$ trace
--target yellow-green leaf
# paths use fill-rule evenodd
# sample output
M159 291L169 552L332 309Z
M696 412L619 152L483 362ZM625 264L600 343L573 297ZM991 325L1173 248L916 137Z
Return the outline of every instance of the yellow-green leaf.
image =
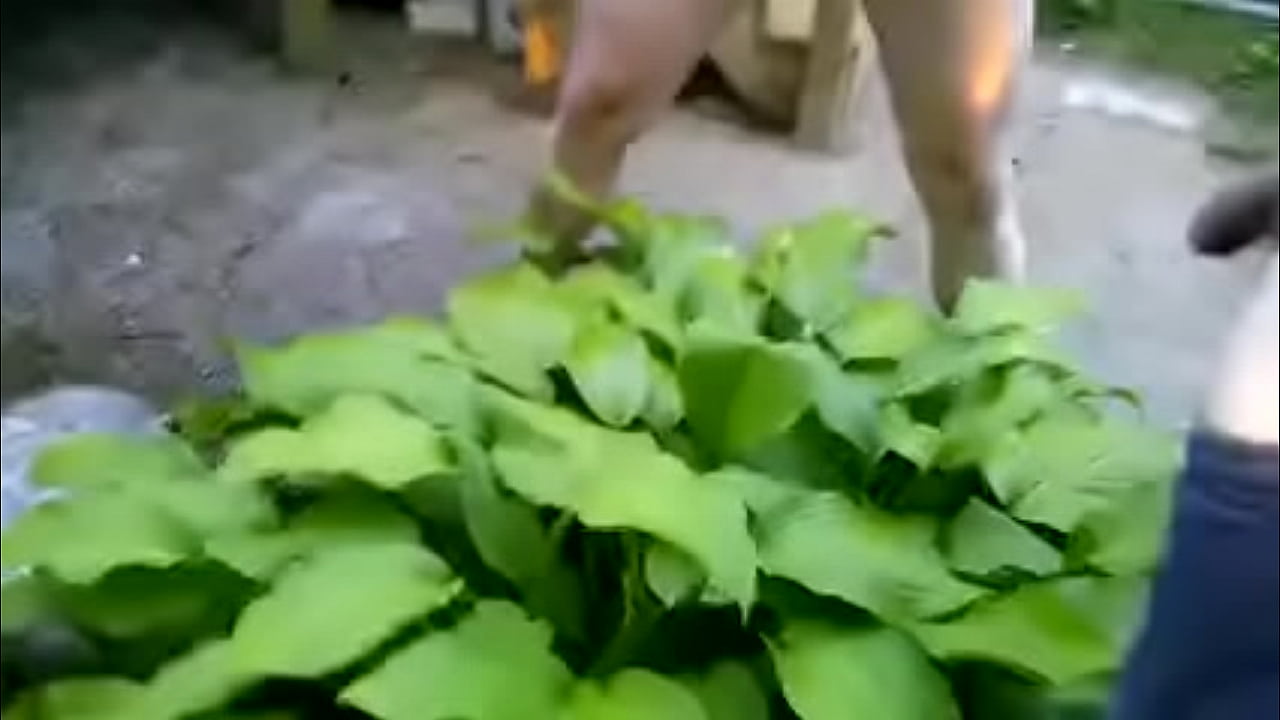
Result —
M648 386L649 392L642 414L644 421L655 430L662 431L676 426L684 417L684 405L675 371L663 361L649 355L648 360Z
M932 655L944 661L985 660L1002 664L1056 686L1117 670L1144 603L1145 578L1074 577L1036 582L975 604L959 617L943 622L913 624L910 629Z
M574 313L553 293L550 281L539 271L530 265L523 263L510 268L480 275L457 287L450 293L447 304L450 326L465 348L480 359L482 369L501 382L522 393L546 400L550 400L552 388L545 372L564 358L573 338L575 326Z
M932 517L895 515L855 502L835 493L810 492L763 518L759 525L761 567L769 574L793 580L815 592L841 599L891 621L933 617L960 609L984 594L983 590L952 577L934 544L938 522Z
M677 370L688 422L694 435L707 449L727 458L735 457L791 426L812 403L811 375L805 360L787 346L768 343L758 339L740 339L712 331L691 334Z
M930 315L917 304L905 299L887 297L864 300L854 304L849 313L825 331L824 336L841 360L896 360L922 346L938 335L938 320Z
M649 354L640 335L606 320L586 324L580 327L567 356L565 366L578 391L594 415L608 426L625 427L640 414L650 396L649 369Z
M566 720L709 720L697 697L678 682L642 669L626 669L599 683L592 681L581 681L574 687L561 718Z
M694 262L683 288L679 303L680 314L689 324L702 323L732 334L756 335L765 300L748 285L746 269L727 247L721 251L700 256Z
M147 683L140 699L142 717L167 718L184 718L199 712L219 707L238 692L248 686L255 678L236 666L231 641L220 639L206 642L193 650L166 663Z
M137 566L166 567L180 562L195 551L194 539L178 520L133 495L107 491L95 493L78 493L75 497L49 502L30 509L3 533L3 566L10 568L29 566L46 570L63 581L79 584L92 583L116 567Z
M1029 287L972 277L967 283L957 304L952 323L966 333L980 333L1005 330L1012 328L1034 332L1042 332L1053 328L1063 321L1079 313L1083 306L1083 299L1079 292Z
M762 241L754 259L753 276L771 295L798 318L820 331L833 325L850 310L856 300L854 271L867 255L869 243L884 232L883 226L868 219L840 212L834 212L772 232Z
M5 709L5 716L11 720L163 720L158 717L149 717L136 712L143 690L137 683L125 678L104 676L65 679L27 691Z
M187 446L176 438L167 435L145 436L132 436L101 434L85 434L73 436L52 445L39 454L33 466L31 477L37 485L70 490L166 483L175 481L202 480L208 476L207 469Z
M695 598L706 582L706 574L696 561L681 551L665 543L655 542L647 547L644 554L644 573L646 582L652 592L668 607L672 607L684 601Z
M701 674L682 678L686 684L698 695L708 720L770 720L769 699L749 666L742 662L734 660L724 660L718 662Z
M679 349L682 335L673 306L659 295L647 292L630 278L601 263L593 263L572 270L559 284L558 290L569 297L571 302L584 306L580 312L588 315L605 307L612 309L624 325L648 334L673 350Z
M433 632L390 658L343 691L340 699L380 720L525 720L556 717L572 682L569 671L550 649L552 634L546 625L529 619L518 606L502 601L482 601L452 629Z
M244 482L279 476L316 474L357 476L374 485L389 489L402 488L416 479L450 471L452 464L441 436L426 421L398 410L378 396L355 396L341 397L327 410L310 418L297 430L270 428L245 436L233 446L220 470L220 477L231 482Z
M971 498L960 512L944 525L942 543L949 566L955 571L968 575L983 577L993 576L1002 571L1010 571L1038 576L1045 576L1061 571L1063 563L1061 555L1053 546L997 509L977 498Z
M230 532L210 537L205 544L205 552L245 576L260 580L270 579L289 562L326 548L355 545L411 544L418 540L419 532L414 520L399 510L391 500L369 489L353 487L329 494L290 517L284 527L268 530L256 529L245 532Z
M269 591L244 609L230 638L237 672L289 677L316 677L335 671L360 658L401 627L450 601L459 588L445 563L418 545L389 545L343 546L326 549L285 572Z
M786 624L780 638L769 645L784 693L791 707L802 720L841 720L854 717L872 717L885 720L950 720L958 717L946 678L909 636L896 629L884 626L857 627L817 621L797 620Z
M492 452L493 462L505 484L534 503L570 510L588 527L637 530L660 538L689 554L707 570L710 584L747 608L754 596L756 563L754 546L747 529L746 509L737 493L725 484L706 482L673 456L662 452L648 435L607 430L584 421L564 410L536 405L509 396L500 400L499 442Z
M1167 434L1115 419L1096 420L1077 416L1055 416L1038 421L1023 432L1008 438L990 455L984 466L986 480L996 495L1014 516L1025 521L1044 524L1065 532L1073 532L1086 516L1102 513L1128 493L1133 485L1150 482L1172 482L1179 465L1179 445Z
M339 396L351 394L377 394L391 398L438 425L471 429L474 425L471 375L461 367L462 355L443 330L433 324L410 318L392 318L376 326L308 335L283 346L271 348L241 346L236 351L248 396L257 404L277 408L303 418L326 409Z

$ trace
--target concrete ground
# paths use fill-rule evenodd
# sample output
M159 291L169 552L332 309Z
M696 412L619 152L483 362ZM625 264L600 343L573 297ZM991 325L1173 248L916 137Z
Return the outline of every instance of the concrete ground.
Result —
M393 17L358 17L343 22L341 76L290 77L216 27L188 23L160 26L108 18L84 21L60 31L37 52L4 64L2 216L5 397L52 378L113 382L161 397L232 382L222 338L269 340L316 327L371 320L390 312L427 312L437 308L450 284L508 252L467 243L469 227L513 215L539 169L547 132L546 122L503 105L496 89L511 85L516 71L459 42L406 38ZM1209 101L1185 88L1088 68L1057 52L1045 52L1030 71L1018 124L1021 190L1035 280L1084 289L1095 310L1068 335L1072 347L1106 380L1140 388L1156 419L1178 425L1189 417L1223 329L1254 271L1249 261L1215 264L1189 258L1181 234L1190 212L1221 181L1242 171L1207 159L1197 134ZM685 109L671 114L636 147L625 175L624 189L660 206L730 216L744 242L765 226L839 205L857 207L898 225L903 235L875 258L876 284L919 294L922 221L901 167L880 88L871 88L856 154L840 160L797 153L786 141ZM1137 92L1109 99L1102 87Z

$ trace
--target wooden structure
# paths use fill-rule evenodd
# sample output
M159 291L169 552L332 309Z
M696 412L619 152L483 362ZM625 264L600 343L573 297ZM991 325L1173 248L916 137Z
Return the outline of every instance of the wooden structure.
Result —
M857 0L817 0L814 13L807 60L799 97L793 137L800 147L823 152L844 153L853 149L854 114L860 92L864 85L873 45L870 31Z

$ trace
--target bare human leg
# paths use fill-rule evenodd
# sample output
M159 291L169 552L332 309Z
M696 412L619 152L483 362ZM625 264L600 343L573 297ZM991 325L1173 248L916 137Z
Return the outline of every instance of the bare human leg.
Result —
M573 46L557 103L553 127L553 167L589 197L604 198L611 192L628 146L667 109L720 28L732 0L580 0L575 24ZM578 244L591 229L590 217L543 186L535 191L528 218L540 232L557 240L558 246L548 259L553 266L570 261L579 253Z
M864 0L870 24L877 38L881 60L902 139L906 163L931 228L931 283L936 300L945 308L952 308L968 278L978 276L1020 281L1025 271L1025 246L1012 188L1012 167L1007 145L1008 114L1019 68L1027 59L1032 33L1033 0Z

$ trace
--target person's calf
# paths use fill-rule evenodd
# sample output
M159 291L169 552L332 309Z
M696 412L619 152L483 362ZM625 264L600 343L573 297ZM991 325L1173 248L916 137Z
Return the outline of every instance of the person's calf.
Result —
M624 73L593 69L570 76L563 89L554 123L552 172L558 176L556 183L547 178L535 189L527 214L527 221L535 232L548 240L549 247L531 254L542 264L554 269L582 260L585 256L580 246L595 224L591 212L564 196L558 186L561 181L569 183L575 191L592 200L604 200L611 192L628 145L638 136L643 125L644 101L643 79Z
M953 308L969 278L980 277L1022 282L1025 271L1025 242L1014 196L1011 164L988 144L977 140L966 142L954 131L932 141L929 130L918 130L907 139L905 157L929 224L931 285L936 302L945 310Z

